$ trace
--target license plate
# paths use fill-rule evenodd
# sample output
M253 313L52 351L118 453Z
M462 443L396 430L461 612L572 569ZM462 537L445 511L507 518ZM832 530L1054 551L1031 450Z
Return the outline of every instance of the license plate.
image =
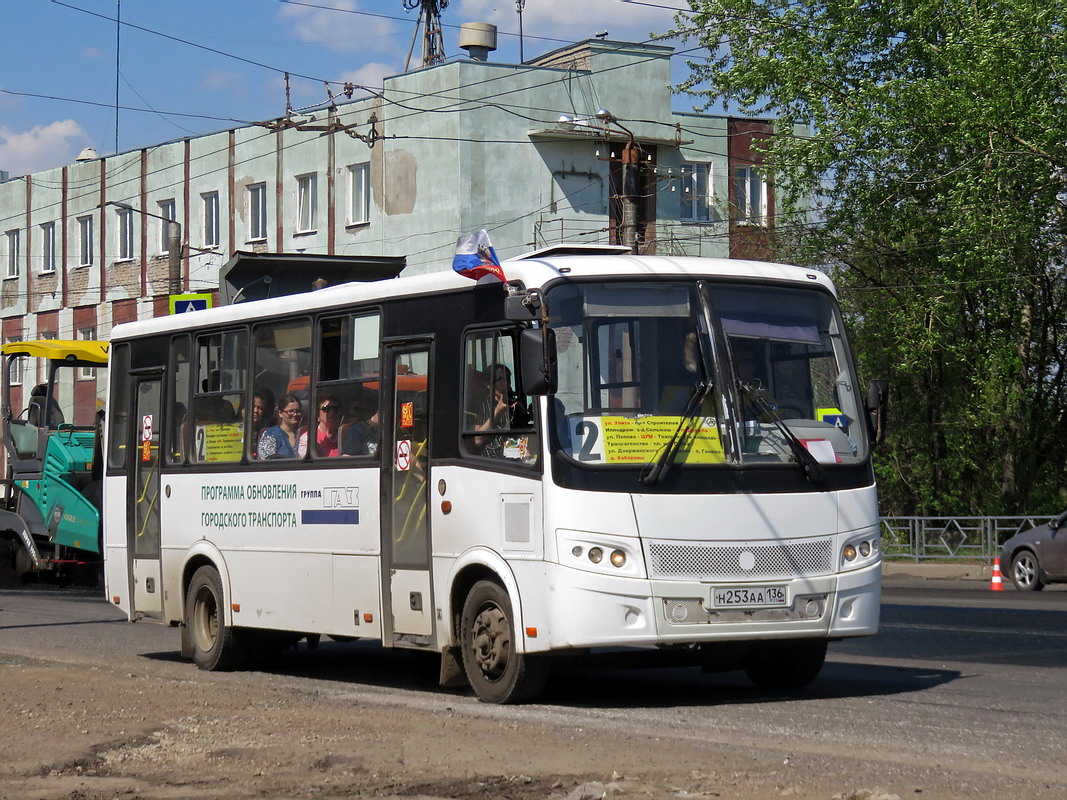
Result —
M785 606L787 602L787 592L785 586L757 586L753 587L738 587L730 588L718 587L713 589L711 595L713 607L721 608L725 607L744 608Z

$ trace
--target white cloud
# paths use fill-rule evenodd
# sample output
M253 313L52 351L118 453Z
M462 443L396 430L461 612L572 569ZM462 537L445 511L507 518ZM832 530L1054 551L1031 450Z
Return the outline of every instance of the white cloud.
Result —
M14 175L24 175L72 163L81 149L90 143L89 136L79 124L71 119L51 123L44 126L36 126L29 130L20 132L0 125L0 168Z
M392 38L396 32L394 23L386 19L352 12L361 10L359 4L353 0L321 0L317 5L329 5L331 8L315 8L293 5L283 5L277 18L284 24L289 24L299 40L306 43L319 44L331 50L344 53L370 49L378 51L389 50L396 47Z

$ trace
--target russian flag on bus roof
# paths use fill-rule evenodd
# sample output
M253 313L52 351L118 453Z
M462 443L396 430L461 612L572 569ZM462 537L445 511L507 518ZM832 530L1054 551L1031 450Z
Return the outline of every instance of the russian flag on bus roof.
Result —
M477 280L487 275L494 275L502 281L506 280L498 258L493 248L488 235L484 229L480 229L475 234L459 237L453 262L453 269L461 275Z

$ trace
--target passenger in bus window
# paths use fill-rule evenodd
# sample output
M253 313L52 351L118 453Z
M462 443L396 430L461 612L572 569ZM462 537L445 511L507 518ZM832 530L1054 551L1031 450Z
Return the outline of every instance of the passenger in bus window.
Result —
M319 457L334 457L340 454L338 439L338 432L343 412L343 405L337 397L331 394L324 394L319 397L317 408L317 424L315 430L315 455ZM308 444L308 430L300 438L299 452L301 456L306 455Z
M252 416L251 420L252 426L252 434L251 441L258 444L263 431L275 424L274 410L275 406L274 394L269 388L261 387L256 389L253 395ZM254 449L253 458L257 457L258 453Z
M358 404L357 415L363 418L347 427L342 437L341 454L346 455L377 455L379 447L379 413L377 400L371 400L369 398ZM369 411L370 417L366 416Z
M197 426L228 424L234 422L237 417L233 403L221 396L214 395L203 397L195 397L194 402L194 408Z
M278 425L264 429L258 441L257 454L259 459L297 458L303 415L302 404L295 394L285 394L278 400Z
M512 388L510 371L506 366L498 365L492 371L493 379L489 393L485 400L481 414L482 420L474 429L481 431L507 431L524 428L530 426L530 417L529 412L519 396ZM482 448L483 455L494 457L503 457L505 436L474 436L474 444Z

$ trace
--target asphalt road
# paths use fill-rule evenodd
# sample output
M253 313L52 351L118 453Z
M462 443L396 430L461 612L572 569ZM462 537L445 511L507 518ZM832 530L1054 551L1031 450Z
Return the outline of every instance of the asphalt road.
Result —
M553 679L537 706L504 709L482 705L468 695L435 688L435 661L365 643L325 643L314 652L304 648L264 670L233 675L205 674L177 658L178 632L154 624L125 622L110 605L82 589L0 589L0 658L32 658L133 675L207 683L217 688L258 686L296 695L311 693L333 705L357 697L359 704L464 714L473 719L501 720L522 730L552 726L565 731L646 737L650 743L678 742L679 752L695 744L772 765L775 776L795 770L798 786L889 786L885 796L1055 798L1067 797L1067 765L1061 757L1067 746L1067 587L1051 587L1042 593L991 592L983 582L888 579L884 585L882 627L878 636L833 644L821 677L807 691L789 696L766 696L754 690L740 674L704 674L694 669L564 671ZM809 796L876 797L880 794L817 793Z

